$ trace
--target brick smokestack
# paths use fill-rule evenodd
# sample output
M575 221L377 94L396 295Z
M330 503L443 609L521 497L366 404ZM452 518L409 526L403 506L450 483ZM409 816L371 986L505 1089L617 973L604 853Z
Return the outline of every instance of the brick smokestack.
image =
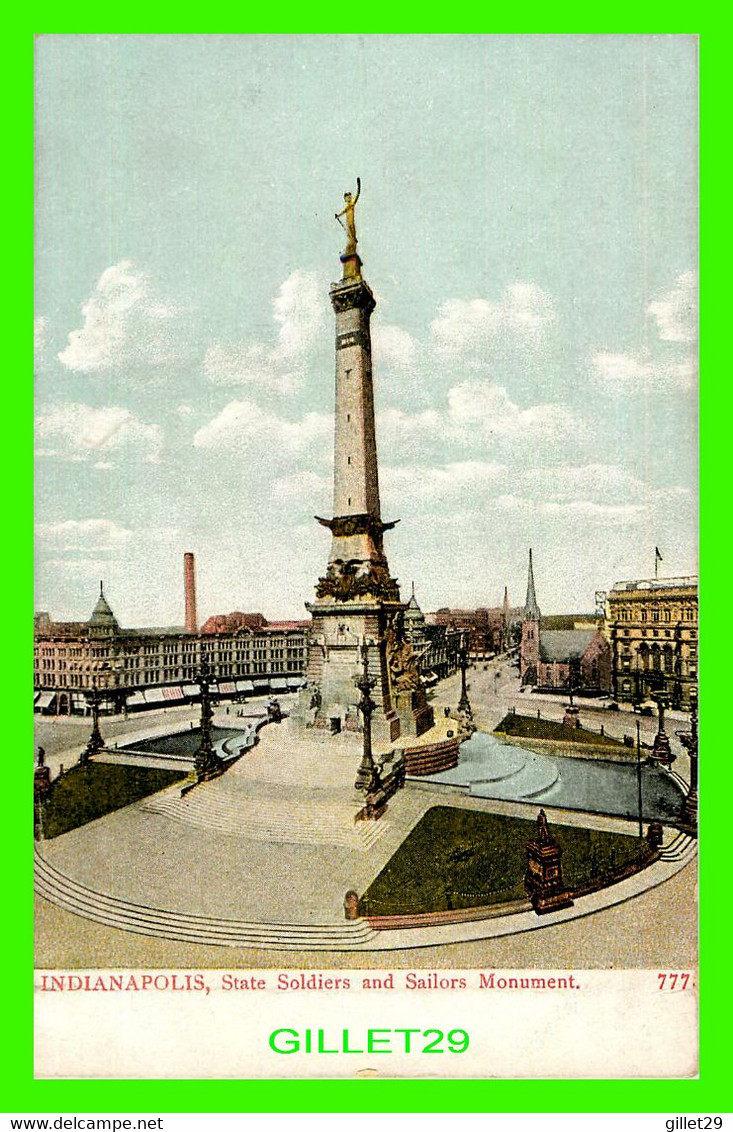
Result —
M186 552L184 556L184 579L185 601L185 633L196 634L198 629L197 620L196 595L195 568L194 553Z

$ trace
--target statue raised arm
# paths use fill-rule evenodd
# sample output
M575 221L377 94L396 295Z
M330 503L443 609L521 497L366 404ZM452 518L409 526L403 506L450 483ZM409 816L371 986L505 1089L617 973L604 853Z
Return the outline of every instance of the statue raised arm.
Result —
M357 191L354 197L349 191L344 194L345 207L340 212L335 214L335 218L341 222L341 217L346 217L346 222L344 226L347 234L347 245L344 251L344 255L351 255L355 254L357 241L354 210L360 194L360 178L357 176Z

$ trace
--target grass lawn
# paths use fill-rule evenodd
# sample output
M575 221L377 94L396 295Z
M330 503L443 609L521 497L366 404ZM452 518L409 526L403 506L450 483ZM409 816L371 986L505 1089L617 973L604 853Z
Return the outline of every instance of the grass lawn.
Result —
M364 894L360 902L360 914L391 915L438 911L487 905L526 898L524 879L527 862L527 843L535 838L537 827L535 821L450 807L434 807L427 812ZM571 889L641 858L647 850L646 842L636 837L561 825L550 825L550 833L563 849L562 863L565 883Z
M160 790L186 777L185 773L173 770L104 764L92 763L74 766L52 783L44 817L44 833L46 838L52 838L76 828L108 813L128 805Z
M506 734L507 736L551 740L558 742L581 743L620 748L624 749L624 744L599 732L566 726L558 722L510 713L508 713L496 727L494 732Z

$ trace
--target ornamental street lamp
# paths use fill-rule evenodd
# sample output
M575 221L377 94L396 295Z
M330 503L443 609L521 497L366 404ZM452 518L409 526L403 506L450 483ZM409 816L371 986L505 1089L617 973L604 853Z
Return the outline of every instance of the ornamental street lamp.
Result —
M224 762L213 750L211 731L213 712L210 695L211 674L207 661L203 659L197 679L197 683L200 690L201 702L200 722L201 738L199 747L194 758L194 768L199 782L222 774L224 770Z
M665 731L665 711L667 704L666 693L660 690L653 697L658 707L658 729L650 755L650 759L668 766L674 761L675 757L672 753L668 736Z
M376 678L368 676L368 653L366 641L361 644L362 662L362 674L355 679L355 684L362 694L358 707L361 712L363 721L362 744L363 752L355 783L355 789L372 794L382 789L381 779L372 755L371 718L376 705L369 692L376 686Z
M86 746L79 758L79 764L84 765L99 751L104 747L104 742L99 725L99 714L101 693L97 685L96 675L92 675L90 691L86 693L86 697L91 707L92 717L92 729Z
M468 721L472 720L472 708L468 696L468 691L466 678L466 674L468 666L468 650L465 636L461 638L461 644L459 654L459 663L461 671L461 694L458 705L458 712L464 716Z
M698 807L698 709L697 696L691 693L690 732L685 733L677 732L681 743L688 752L690 763L690 783L688 792L685 799L682 811L680 825L686 832L697 835Z

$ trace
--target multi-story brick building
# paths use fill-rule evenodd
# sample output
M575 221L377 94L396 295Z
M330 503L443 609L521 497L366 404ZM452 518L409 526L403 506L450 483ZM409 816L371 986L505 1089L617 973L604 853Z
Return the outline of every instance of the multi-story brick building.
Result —
M467 639L469 652L474 659L489 657L504 651L517 643L518 631L522 618L522 610L510 608L508 604L508 597L505 590L505 600L503 606L489 607L481 607L471 610L443 607L428 616L432 624L465 634Z
M284 692L301 687L305 670L307 643L304 622L266 622L261 614L247 615L259 628L242 623L226 632L212 631L187 634L182 628L156 629L121 629L101 589L100 595L89 622L54 622L46 612L35 618L34 685L36 710L52 714L87 713L89 692L94 686L100 691L102 711L116 712L195 699L199 691L194 682L203 661L207 662L216 682L215 693L226 698L256 692ZM212 619L214 627L221 621L238 623L231 614L228 618Z
M309 621L267 621L261 613L233 613L209 617L198 633L187 633L183 627L148 629L121 629L100 586L100 595L88 622L54 622L46 611L35 616L34 673L34 710L48 714L87 714L90 709L89 694L94 687L100 691L100 709L108 713L192 702L200 692L194 682L204 660L214 676L213 692L221 698L292 691L302 686L306 670ZM413 594L405 612L405 627L417 650L420 667L430 683L446 677L457 669L461 633L427 625Z
M616 582L606 597L606 615L604 633L611 647L613 696L622 701L641 702L657 691L667 691L672 707L689 709L691 694L696 696L698 675L698 589L696 576Z

